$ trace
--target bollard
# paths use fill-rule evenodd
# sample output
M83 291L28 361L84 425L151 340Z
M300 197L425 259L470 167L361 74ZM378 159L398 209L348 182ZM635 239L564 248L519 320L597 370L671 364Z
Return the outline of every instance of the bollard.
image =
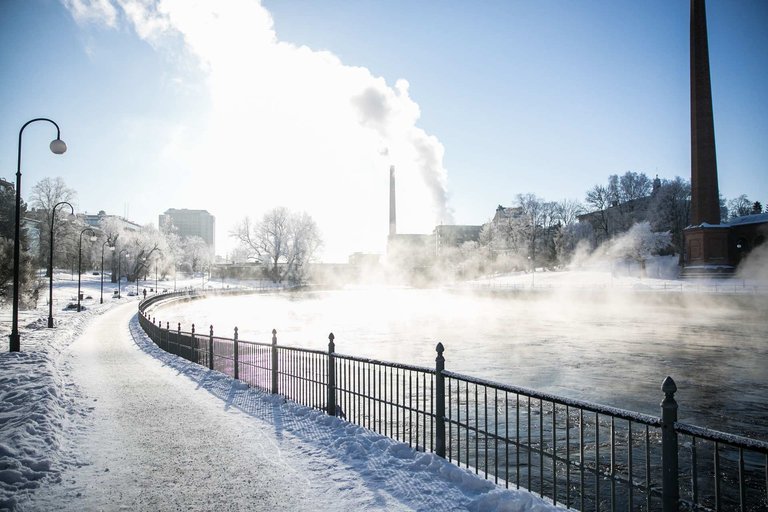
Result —
M274 328L272 331L272 346L271 350L272 362L271 374L272 394L278 394L278 371L279 373L278 362L277 337L276 334L277 332Z
M335 346L334 341L335 337L333 333L330 333L328 337L329 338L328 351L328 362L327 397L327 414L332 416L336 415L335 368L335 356L334 358Z
M445 383L443 374L445 360L443 356L444 348L442 343L438 343L436 347L437 355L436 359L435 400L435 439L436 443L435 452L438 456L445 458L446 447L445 430Z
M214 352L213 334L213 325L210 325L209 340L209 369L212 370L214 369Z
M234 374L233 376L235 380L239 379L238 346L238 329L236 326L234 329L233 357L234 361Z
M674 398L677 388L673 379L668 376L663 382L661 388L665 395L661 403L662 424L662 512L677 512L679 499L678 446L678 440L674 425L677 420L678 406Z

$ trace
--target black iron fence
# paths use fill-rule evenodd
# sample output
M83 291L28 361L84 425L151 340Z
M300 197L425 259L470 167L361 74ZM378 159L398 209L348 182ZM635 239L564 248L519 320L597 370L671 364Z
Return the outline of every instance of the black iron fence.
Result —
M525 488L562 505L583 510L619 510L768 511L768 443L677 422L676 383L668 376L662 385L661 417L657 417L474 378L446 370L443 344L438 344L434 369L338 354L331 333L327 352L279 345L275 329L270 344L240 340L235 327L232 337L215 336L211 325L204 334L159 321L147 312L148 307L162 300L186 300L204 296L196 291L153 296L140 304L139 324L161 349L309 407L316 408L405 443L420 451L430 451L505 487Z

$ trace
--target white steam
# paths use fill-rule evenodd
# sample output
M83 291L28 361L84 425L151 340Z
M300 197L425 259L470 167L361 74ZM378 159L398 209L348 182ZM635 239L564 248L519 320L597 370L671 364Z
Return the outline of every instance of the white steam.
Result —
M326 242L326 255L345 256L354 251L383 250L388 226L388 172L390 164L397 168L398 220L403 232L430 232L438 221L450 222L451 215L447 205L446 172L442 165L444 149L439 141L416 126L420 116L419 106L410 98L408 81L400 80L392 87L365 68L346 66L332 53L279 41L269 12L258 1L118 0L68 0L64 2L78 21L92 21L100 16L108 26L124 20L137 34L158 49L176 57L178 40L204 74L206 89L204 126L179 126L170 138L162 157L175 162L198 186L180 179L186 197L196 201L197 208L208 208L217 218L217 230L226 231L243 215L259 216L265 210L280 205L310 213L319 224ZM218 203L205 205L212 196Z

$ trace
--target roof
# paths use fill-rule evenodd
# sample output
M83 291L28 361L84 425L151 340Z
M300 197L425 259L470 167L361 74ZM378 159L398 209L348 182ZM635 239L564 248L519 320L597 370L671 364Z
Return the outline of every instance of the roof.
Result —
M753 214L739 217L731 219L726 224L730 226L757 224L768 223L768 213L761 213L759 214Z

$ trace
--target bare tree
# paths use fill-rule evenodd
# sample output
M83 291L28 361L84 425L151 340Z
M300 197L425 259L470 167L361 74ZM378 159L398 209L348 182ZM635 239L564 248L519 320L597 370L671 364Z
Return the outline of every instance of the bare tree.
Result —
M586 212L584 206L580 201L569 199L565 199L556 203L555 208L555 213L557 221L561 223L563 227L568 226L578 221L578 216Z
M607 209L611 206L610 199L610 195L608 189L604 186L600 185L596 185L588 191L585 200L588 205L592 207L596 214L594 217L595 221L593 226L598 233L598 238L603 239L608 239L610 235L610 229Z
M742 194L736 198L728 201L728 210L730 214L731 219L738 217L749 215L752 213L753 204L748 198L746 194Z
M71 203L75 201L77 194L73 189L69 188L61 177L52 178L46 177L34 185L30 196L30 204L34 209L38 210L37 215L41 221L38 263L41 265L49 259L51 226L53 215L53 208L59 203L65 201ZM54 240L69 240L69 236L65 239L60 237L66 229L66 223L70 214L69 209L63 206L59 208L59 215L55 215L55 223L53 227Z
M299 283L305 276L307 264L313 257L321 243L319 232L313 219L307 213L295 213L282 206L268 211L259 223L253 223L247 216L231 231L231 236L235 237L247 252L248 258L262 263L269 278L278 283L286 279Z
M653 231L669 231L671 235L671 245L674 251L678 253L682 260L683 244L683 230L689 225L690 213L691 187L689 182L677 176L674 180L664 180L652 198L649 209L648 217Z

